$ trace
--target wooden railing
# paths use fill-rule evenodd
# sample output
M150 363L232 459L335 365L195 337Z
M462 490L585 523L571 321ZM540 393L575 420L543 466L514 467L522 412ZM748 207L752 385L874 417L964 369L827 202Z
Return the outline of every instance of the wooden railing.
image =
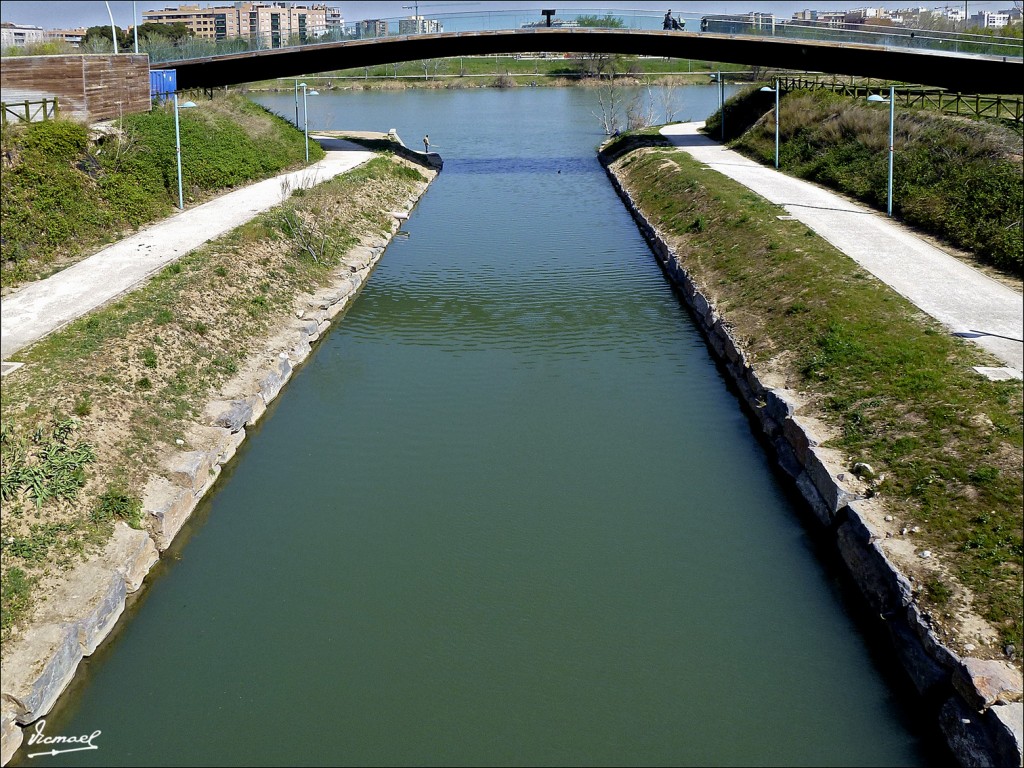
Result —
M935 88L896 86L895 93L897 104L932 109L949 114L1006 119L1019 123L1024 122L1024 98L996 95L988 96L951 93ZM805 89L813 90L824 89L856 98L864 98L873 93L887 95L889 83L860 80L852 82L831 78L796 76L785 76L780 79L780 89L787 91Z
M59 106L57 97L50 99L45 98L36 101L26 100L19 102L0 102L0 123L4 128L13 121L24 122L44 121L58 117Z

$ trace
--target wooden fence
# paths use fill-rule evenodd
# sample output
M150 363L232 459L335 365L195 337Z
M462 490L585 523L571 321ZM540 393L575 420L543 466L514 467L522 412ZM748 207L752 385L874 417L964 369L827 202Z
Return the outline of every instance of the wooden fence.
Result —
M949 114L1006 119L1019 123L1024 122L1024 100L1020 97L971 95L958 93L951 93L935 88L896 86L895 91L897 105L932 109ZM780 78L780 89L787 91L803 89L815 90L824 89L856 98L864 98L873 93L887 95L888 83L868 81L845 82L838 79L829 79L787 76Z
M48 99L44 98L36 101L27 100L12 103L0 102L0 124L5 127L14 120L21 122L45 121L49 119L54 119L58 116L59 108L58 98Z

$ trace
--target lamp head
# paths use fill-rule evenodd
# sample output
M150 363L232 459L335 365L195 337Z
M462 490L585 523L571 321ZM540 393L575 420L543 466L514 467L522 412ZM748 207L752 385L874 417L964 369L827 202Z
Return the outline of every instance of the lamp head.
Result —
M876 94L870 94L866 100L870 102L881 103L887 103L888 99Z
M775 88L766 86L760 88L761 93L762 92L768 92L773 93L775 92Z

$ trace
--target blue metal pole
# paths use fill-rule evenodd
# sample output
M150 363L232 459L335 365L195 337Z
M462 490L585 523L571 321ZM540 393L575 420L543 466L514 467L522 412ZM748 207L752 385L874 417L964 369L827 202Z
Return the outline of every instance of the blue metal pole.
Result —
M176 153L178 190L179 200L179 209L184 210L183 199L182 172L181 152L179 122L178 103L178 96L175 91L173 99L174 107L175 129Z
M294 87L294 98L295 120L295 126L297 127L299 118L297 94L298 90L298 80L293 81Z
M894 86L891 86L889 96L890 108L889 148L888 187L888 194L887 215L892 218L893 182L894 150L894 109L895 103L894 90Z
M779 107L779 80L777 77L775 85L775 168L779 169L779 148L780 132L779 128L780 124Z

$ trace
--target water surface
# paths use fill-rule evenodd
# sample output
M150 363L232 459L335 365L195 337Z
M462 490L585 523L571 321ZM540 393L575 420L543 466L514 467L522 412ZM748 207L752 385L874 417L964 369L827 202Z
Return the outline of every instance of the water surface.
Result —
M309 101L315 127L398 131L410 145L429 132L446 166L390 248L354 306L291 382L173 549L122 631L92 659L48 727L50 733L103 732L96 751L53 758L59 765L610 764L918 765L927 762L920 731L880 673L788 496L691 322L597 163L596 95L580 88L325 94ZM718 102L714 87L682 90L683 112L701 120ZM290 95L260 99L288 116Z

